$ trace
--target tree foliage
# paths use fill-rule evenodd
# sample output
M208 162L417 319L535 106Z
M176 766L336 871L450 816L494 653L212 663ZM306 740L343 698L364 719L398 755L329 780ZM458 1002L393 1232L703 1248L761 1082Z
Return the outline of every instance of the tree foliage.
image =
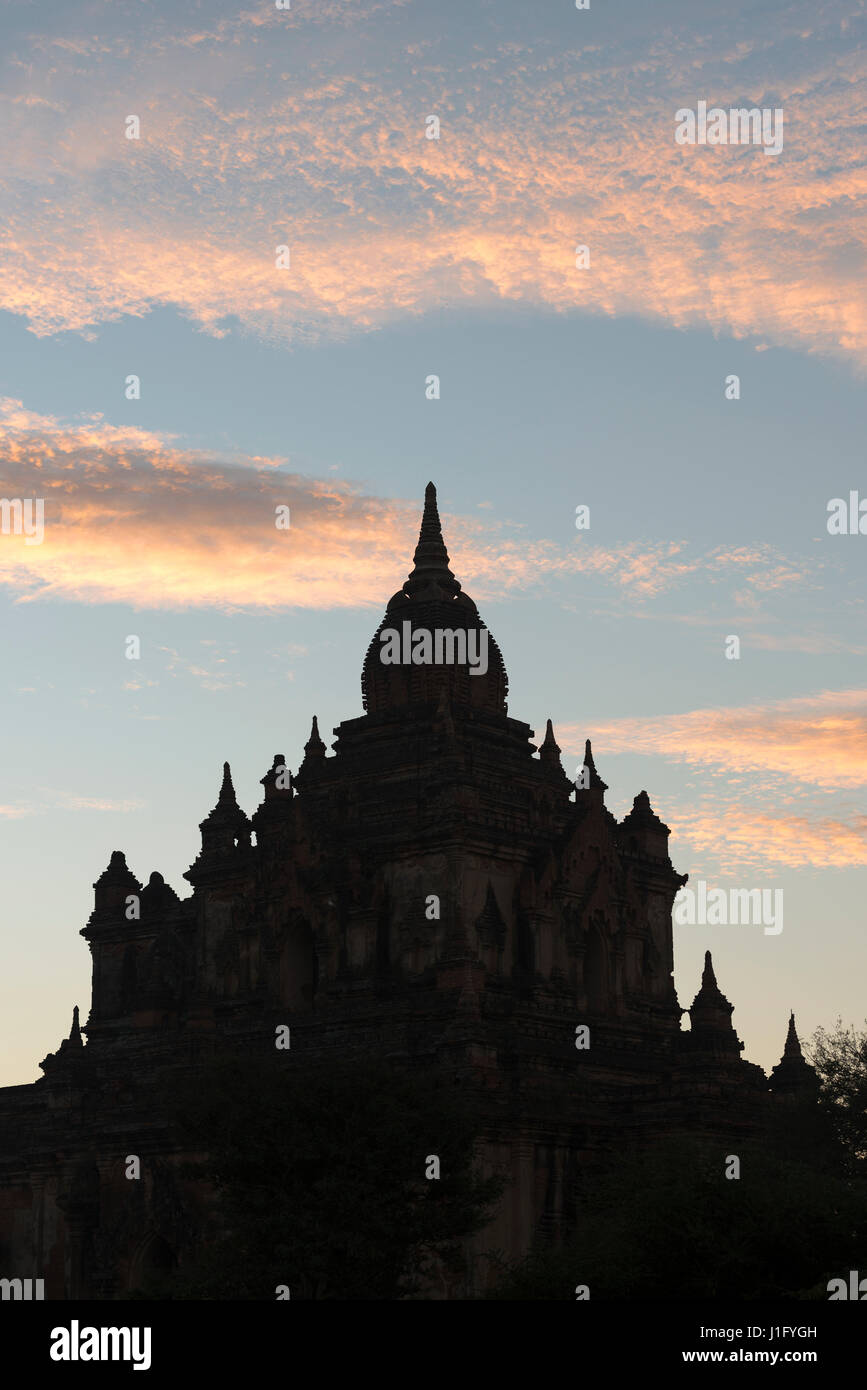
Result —
M403 1071L383 1060L308 1062L300 1052L264 1057L223 1058L177 1087L172 1101L178 1131L187 1151L208 1156L185 1170L215 1192L212 1215L196 1266L185 1264L160 1291L162 1296L185 1298L275 1299L277 1286L287 1286L292 1299L392 1299L423 1294L461 1278L463 1239L483 1227L503 1184L474 1171L474 1121L453 1081L440 1073ZM427 1159L438 1157L441 1177L425 1178Z
M809 1118L790 1105L782 1112L780 1127L749 1143L670 1140L650 1150L631 1150L584 1169L574 1194L576 1215L564 1245L557 1249L536 1248L527 1259L508 1268L493 1298L574 1300L577 1285L588 1285L591 1299L826 1299L828 1280L865 1265L867 1254L867 1193L864 1182L848 1174L840 1150L826 1129L823 1147ZM740 1178L725 1178L726 1158L734 1152L740 1159ZM793 1145L793 1136L803 1132L811 1142L804 1156ZM788 1137L788 1154L781 1146Z
M851 1170L855 1171L867 1168L867 1031L859 1034L854 1027L846 1029L839 1018L833 1032L818 1028L806 1050L809 1060L819 1074L821 1086L820 1101L849 1157Z

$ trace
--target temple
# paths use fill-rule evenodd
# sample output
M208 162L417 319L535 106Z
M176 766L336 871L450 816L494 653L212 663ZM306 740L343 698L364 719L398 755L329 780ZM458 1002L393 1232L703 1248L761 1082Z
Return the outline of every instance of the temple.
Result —
M263 799L251 817L238 804L228 763L224 764L216 804L200 823L201 849L185 876L193 892L183 898L154 871L143 885L117 849L95 884L94 910L82 932L93 958L92 999L86 1026L74 1011L70 1035L43 1062L41 1080L0 1090L0 1277L44 1278L47 1298L118 1298L152 1271L182 1266L195 1250L195 1197L177 1175L182 1160L160 1109L160 1077L167 1069L192 1068L217 1038L244 1044L289 1023L293 1045L315 1055L365 1046L414 1060L435 1057L478 1094L481 1163L508 1175L508 1188L492 1225L468 1247L462 1297L486 1286L485 1248L520 1256L543 1233L554 1240L563 1225L572 1175L586 1156L634 1135L748 1133L766 1111L815 1086L791 1020L782 1060L770 1076L745 1060L709 955L685 1030L673 978L672 900L686 880L668 858L669 831L642 790L622 822L609 812L589 741L577 780L567 777L550 719L538 748L531 727L508 714L508 677L499 648L449 566L433 484L429 484L411 574L391 600L363 661L362 714L338 725L330 752L314 718L300 766L291 773L279 752L262 778ZM442 630L455 651L485 641L485 672L458 661L384 663L382 634L407 622L415 632ZM124 1179L129 1154L141 1158L141 1181Z

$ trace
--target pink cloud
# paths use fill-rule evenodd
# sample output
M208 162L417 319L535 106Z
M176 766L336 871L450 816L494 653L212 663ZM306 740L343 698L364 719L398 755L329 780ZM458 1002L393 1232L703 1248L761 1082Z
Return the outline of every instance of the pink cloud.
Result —
M26 316L35 333L80 329L173 304L210 332L223 333L228 315L268 340L295 341L374 328L444 304L492 306L505 301L612 316L634 314L678 328L700 327L769 344L840 354L867 367L867 222L863 215L867 176L859 151L867 109L867 81L855 53L832 52L833 23L796 77L785 74L790 25L778 15L758 17L755 42L724 47L698 32L687 45L668 34L640 53L624 42L609 58L581 64L580 50L546 54L544 64L521 42L494 45L486 62L440 63L435 45L419 58L384 6L382 31L356 24L353 60L333 57L333 25L299 26L294 16L254 10L194 31L154 24L137 46L119 96L116 51L45 40L56 65L42 78L7 95L6 246L0 274L0 306ZM758 51L787 113L784 153L770 159L759 149L676 146L674 112L700 98L736 105ZM275 72L264 82L238 80L244 56L253 69L286 20L305 41L303 75ZM143 123L141 141L125 140L123 122L130 104ZM424 119L431 112L442 119L440 140L425 140ZM275 247L291 245L291 269L275 268ZM575 268L577 244L591 247L590 268ZM114 190L109 207L102 196L106 179ZM62 197L63 224L53 215ZM845 95L829 102L829 86Z
M695 767L712 767L736 779L747 773L768 772L811 787L860 787L867 784L867 690L859 688L748 706L700 709L677 714L597 722L585 732L576 726L558 726L558 738L578 752L589 733L600 753L629 753L660 756Z
M0 401L0 484L6 497L45 499L44 542L27 546L24 536L0 535L0 582L25 601L44 597L167 608L206 606L276 610L288 608L380 607L401 583L416 543L420 500L373 498L346 482L315 480L289 471L284 460L266 457L218 459L146 430L109 425L97 416L69 424L27 410L20 401ZM508 533L485 518L448 517L445 528L460 579L480 601L543 588L565 577L584 574L641 603L696 576L768 579L770 587L801 581L802 571L784 565L770 548L689 554L685 542L630 542L608 549L575 540L570 546ZM290 507L290 529L277 529L277 508Z
M721 865L723 872L749 868L759 869L774 866L790 868L849 868L867 865L867 815L856 816L851 822L829 816L795 816L784 813L763 813L741 807L718 807L713 810L668 813L667 821L677 841L687 845L697 854L708 856Z

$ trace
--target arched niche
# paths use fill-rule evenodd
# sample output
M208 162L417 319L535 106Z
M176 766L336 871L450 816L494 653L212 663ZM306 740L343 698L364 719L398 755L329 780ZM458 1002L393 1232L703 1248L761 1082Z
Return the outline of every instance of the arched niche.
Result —
M289 922L281 957L281 1001L292 1010L303 1010L312 1008L319 981L318 962L312 929L306 918L299 916Z
M588 933L584 956L584 985L588 1011L591 1013L600 1014L607 1012L609 999L608 952L603 934L598 924L594 924Z

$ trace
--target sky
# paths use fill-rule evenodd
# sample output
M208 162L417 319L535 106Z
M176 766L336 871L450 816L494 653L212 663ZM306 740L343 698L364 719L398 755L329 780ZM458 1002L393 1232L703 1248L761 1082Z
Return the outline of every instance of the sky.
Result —
M671 860L693 885L783 891L784 926L675 924L675 979L682 1007L692 1003L708 947L747 1057L768 1069L780 1059L790 1008L804 1040L819 1026L865 1025L867 872L867 534L829 534L830 502L867 499L867 78L864 1L591 0L589 9L558 3L294 0L287 11L268 3L4 4L0 18L0 498L44 500L44 538L0 532L0 709L5 735L0 788L0 1085L30 1082L90 999L90 955L79 933L92 909L92 884L119 848L140 880L158 868L181 894L228 757L241 804L252 813L275 751L296 768L316 712L323 734L361 713L360 665L387 600L408 574L427 480L435 481L452 567L498 641L510 676L509 712L542 734L549 716L572 777L588 736L618 819L642 788L671 831ZM677 143L678 112L701 104L783 112L780 152L755 144ZM289 506L292 526L276 528L276 508Z

